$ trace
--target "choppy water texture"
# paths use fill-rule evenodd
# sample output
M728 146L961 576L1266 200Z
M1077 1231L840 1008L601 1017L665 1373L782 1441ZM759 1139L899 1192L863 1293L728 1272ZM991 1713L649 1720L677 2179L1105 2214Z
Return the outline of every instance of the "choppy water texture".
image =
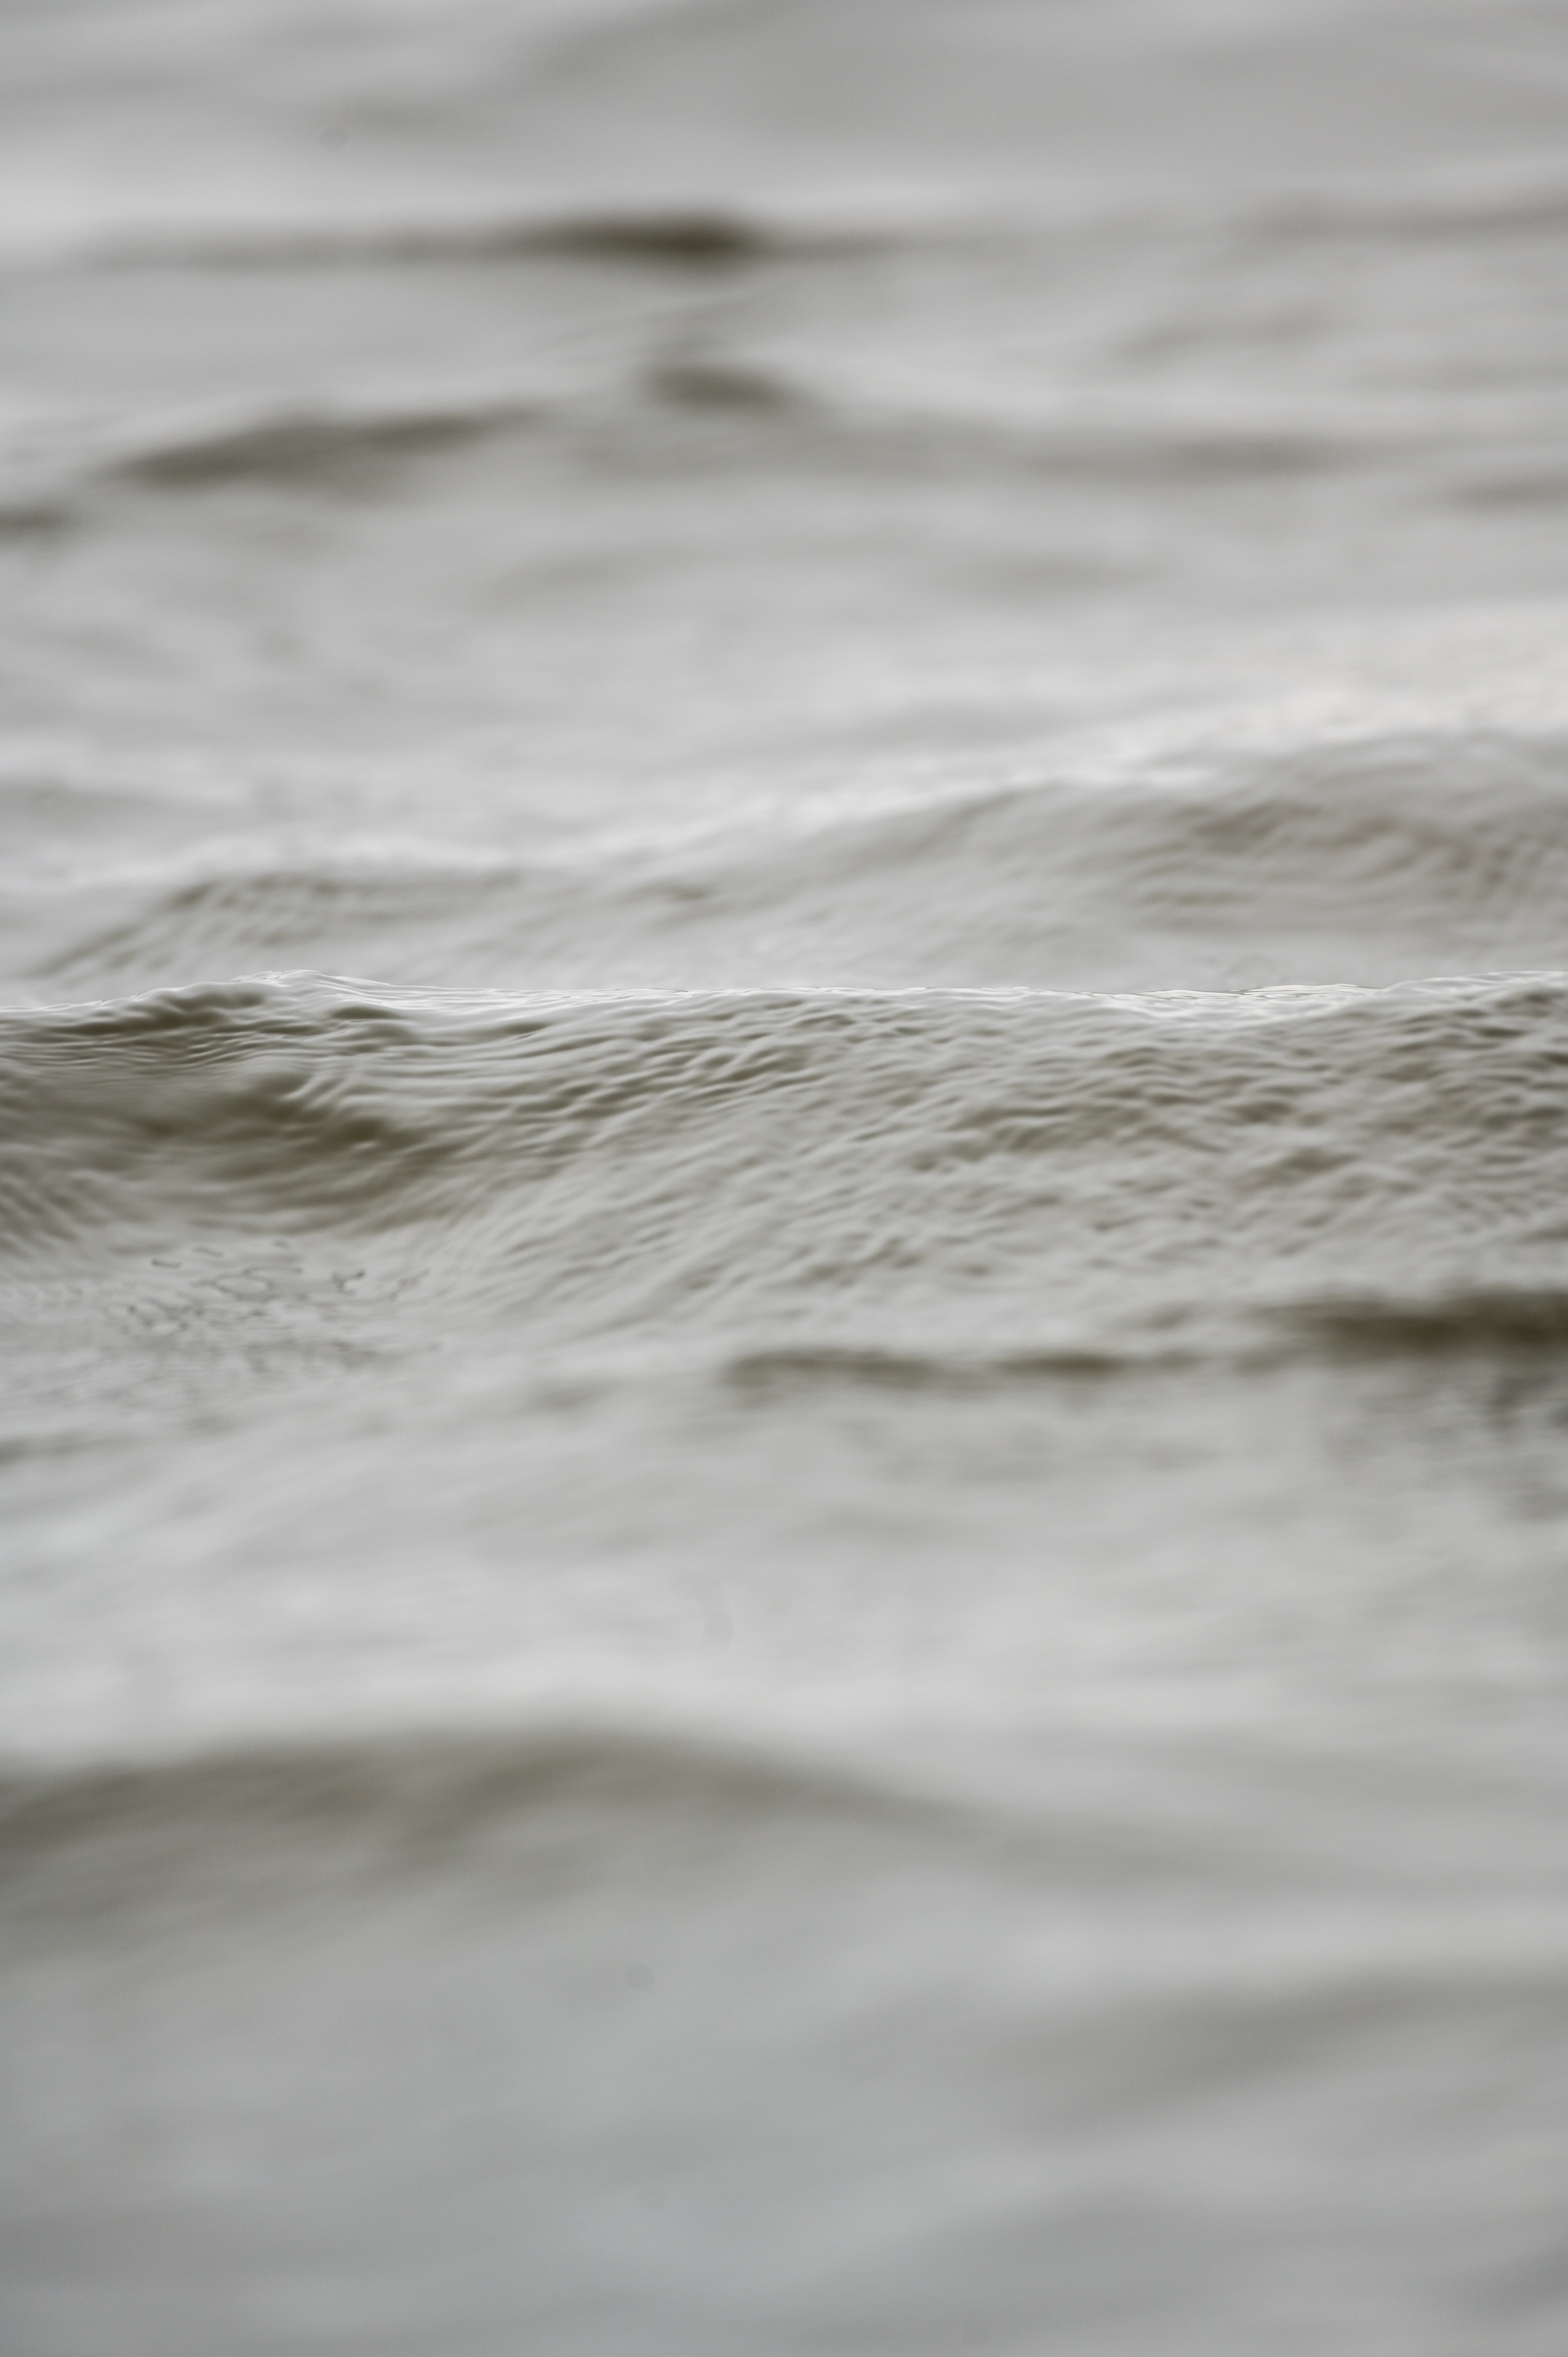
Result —
M20 2357L1554 2357L1568 2342L1568 8L1531 0L10 0L0 7L0 1471L6 1538L0 1588L0 2342Z

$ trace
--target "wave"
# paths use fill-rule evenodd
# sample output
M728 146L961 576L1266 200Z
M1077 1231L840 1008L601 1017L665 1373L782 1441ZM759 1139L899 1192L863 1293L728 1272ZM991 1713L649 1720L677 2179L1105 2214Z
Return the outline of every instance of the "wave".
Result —
M410 463L538 422L550 414L546 405L519 395L487 393L446 400L259 408L234 415L196 416L152 426L126 438L89 464L89 473L104 481L174 490L250 481L320 488L328 480L347 486L366 480L378 488L389 466Z
M322 853L312 860L246 864L231 853L192 874L121 886L106 924L104 883L82 887L90 927L60 895L52 948L28 969L50 992L122 992L180 972L301 963L510 984L754 985L771 979L1117 989L1333 978L1379 984L1415 971L1554 968L1568 960L1568 744L1552 734L1433 732L1313 742L1254 753L1199 746L1129 774L1026 780L785 829L776 826L677 846L519 861L501 854L459 860L411 846L403 859Z
M1151 1368L1189 1367L1202 1363L1200 1351L1131 1337L1119 1347L1083 1345L999 1351L892 1349L864 1344L772 1346L737 1351L714 1370L718 1384L743 1400L756 1401L841 1388L903 1395L967 1396L1010 1391L1038 1384L1092 1382Z
M1303 1339L1337 1356L1433 1355L1510 1352L1561 1354L1568 1343L1568 1288L1544 1285L1528 1288L1458 1289L1428 1298L1368 1295L1339 1298L1329 1295L1279 1314L1281 1325L1293 1341Z
M1559 965L1565 953L1562 911L1568 895L1568 746L1559 738L1481 733L1384 734L1247 753L1199 747L1131 776L1022 782L835 824L695 871L707 897L692 902L691 929L767 921L774 959L800 944L833 968L905 980L892 962L917 941L921 973L955 981L1120 987L1330 977L1379 983L1413 971Z
M424 458L531 419L537 412L533 405L505 401L482 404L425 405L407 409L291 410L208 425L195 424L113 456L99 469L105 478L157 487L198 487L246 480L317 483L328 474L341 481L349 469Z
M39 456L25 451L13 460L10 481L0 485L0 529L19 531L77 521L88 511L95 494L118 487L178 494L246 484L318 495L325 489L382 491L391 475L429 459L520 433L571 433L582 430L645 437L663 414L727 411L767 421L786 415L793 425L814 409L811 395L777 372L738 363L673 358L575 399L547 398L502 386L431 397L262 403L151 417Z
M383 210L335 206L312 215L290 210L223 218L182 215L50 230L17 222L0 239L6 262L97 270L315 270L501 264L539 258L708 275L794 261L823 264L874 255L968 248L997 255L1112 234L1141 242L1213 238L1257 242L1493 240L1555 234L1568 218L1568 178L1556 164L1528 162L1341 176L1258 186L1142 188L1136 180L1081 178L1046 190L1014 184L1004 192L794 193L767 199L729 191L672 201L658 196Z
M559 1345L689 1340L737 1354L807 1347L917 1355L1083 1353L1132 1333L1180 1349L1283 1312L1356 1346L1375 1332L1545 1335L1568 1274L1568 979L1546 975L1391 987L1099 997L1020 991L756 991L494 997L390 992L309 977L245 982L8 1017L0 1041L0 1251L15 1283L107 1267L156 1293L158 1256L214 1238L282 1235L309 1245L321 1286L347 1265L394 1285L411 1334L460 1300Z
M728 199L686 204L636 203L451 213L151 223L133 231L107 227L39 253L98 268L289 269L507 262L537 256L709 273L793 258L827 261L934 238L965 226L965 215L898 207L764 209Z
M787 261L824 265L875 255L968 249L997 256L1110 234L1139 241L1233 239L1244 245L1376 239L1447 242L1553 235L1568 219L1568 182L1559 169L1530 167L1354 178L1259 190L1169 189L1153 195L1132 186L1068 185L1048 194L1012 190L1005 200L956 194L763 203L730 194L683 202L651 200L381 213L345 210L228 219L173 218L40 235L22 226L0 246L8 263L100 270L282 271L500 265L535 259L616 265L687 275L731 274Z
M264 1886L269 1870L289 1875L303 1850L352 1843L365 1865L400 1879L424 1867L439 1873L475 1864L477 1851L520 1819L578 1816L588 1826L622 1814L642 1825L663 1808L761 1832L784 1817L847 1818L872 1825L940 1824L962 1816L962 1802L901 1781L845 1749L839 1757L818 1727L809 1742L760 1739L717 1725L708 1732L689 1716L668 1726L588 1712L575 1718L461 1734L439 1728L224 1747L141 1759L0 1765L0 1883L17 1895L102 1903L117 1881L129 1898L145 1873L237 1861L238 1879ZM62 1891L53 1873L62 1854L98 1851L98 1874Z
M951 1859L990 1930L1018 1918L994 1902L1013 1880L1114 1918L1050 1994L1099 2010L1110 1955L1117 2026L1151 2003L1191 2035L1159 2055L1161 2089L1230 2079L1235 2023L1250 2014L1268 2043L1248 2042L1248 2069L1309 2061L1348 2033L1361 2069L1367 2023L1408 2017L1412 2001L1460 2010L1511 1994L1558 2006L1564 1968L1561 1914L1525 1882L1536 1846L1479 1919L1352 1846L1346 1868L1392 1897L1387 1909L1304 1936L1302 1917L1260 1939L1255 1907L1301 1874L1317 1889L1325 1806L1341 1807L1348 1786L1324 1757L1282 1746L1271 1760L1158 1738L1072 1749L1001 1750L866 1728L846 1741L817 1715L803 1727L748 1726L713 1703L674 1724L602 1712L460 1733L437 1727L222 1743L178 1752L10 1763L0 1771L0 1881L14 1943L101 1946L106 1922L138 1916L181 1945L268 1916L290 1937L267 1950L267 1970L297 1973L320 1919L431 1888L466 1893L462 1914L379 1923L406 1970L420 1933L458 1944L580 1892L586 1879L638 1895L640 1924L677 1923L719 1899L732 1917L736 1877L762 1870L775 1925L828 1908L834 1921L894 1863ZM1172 1876L1203 1914L1190 1941L1157 1943L1147 1971L1126 1972L1124 1906L1138 1918ZM1410 1836L1409 1799L1364 1783L1360 1798L1374 1836ZM952 1951L918 1905L898 1930L947 1981ZM1038 1977L994 2022L1033 2045L1041 2032ZM575 1973L603 1969L604 1929L590 1919ZM494 1985L515 2035L517 1975ZM1440 1784L1430 1816L1434 1842L1450 1796Z
M430 396L285 401L151 417L43 451L13 451L0 483L0 530L17 533L81 521L100 493L122 487L173 495L242 483L317 496L324 489L382 491L397 469L523 434L575 448L587 461L710 471L719 460L775 467L782 460L851 471L860 482L934 468L970 475L1177 487L1361 469L1395 453L1405 460L1433 442L1431 417L1353 421L1271 405L1229 411L1098 398L1090 414L1069 408L993 411L983 404L916 402L750 356L676 351L568 396L495 385Z
M968 1398L1014 1394L1038 1388L1088 1390L1131 1378L1181 1378L1220 1368L1264 1370L1308 1360L1332 1365L1387 1359L1568 1362L1568 1287L1538 1283L1527 1287L1452 1288L1429 1293L1385 1289L1259 1302L1228 1314L1210 1305L1165 1314L1078 1342L1034 1348L884 1348L874 1344L782 1345L737 1351L712 1368L709 1379L744 1403L841 1392Z
M634 876L619 890L614 872L563 859L524 862L480 854L466 860L414 851L402 858L337 852L306 861L244 864L229 856L176 882L121 882L114 920L87 934L72 930L73 891L56 891L51 945L34 958L29 975L54 995L138 986L160 973L206 968L249 970L312 956L340 971L370 961L416 979L472 967L478 974L533 959L569 976L577 965L605 964L607 924L636 929L641 895ZM88 902L102 901L102 888L90 882L81 890Z
M280 489L382 489L391 470L539 421L544 406L519 395L487 393L455 399L373 402L265 403L149 419L39 455L25 452L13 458L10 481L0 482L0 530L18 532L62 526L82 520L96 493L119 486L168 492L206 490L236 483L269 484Z

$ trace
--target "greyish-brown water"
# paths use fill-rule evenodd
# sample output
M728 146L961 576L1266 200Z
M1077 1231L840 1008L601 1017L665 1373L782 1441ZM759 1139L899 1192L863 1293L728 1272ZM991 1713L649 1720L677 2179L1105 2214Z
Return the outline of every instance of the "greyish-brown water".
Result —
M0 1298L7 1334L0 1452L0 2346L34 2357L1558 2357L1568 2324L1568 8L1533 0L6 0L0 12Z

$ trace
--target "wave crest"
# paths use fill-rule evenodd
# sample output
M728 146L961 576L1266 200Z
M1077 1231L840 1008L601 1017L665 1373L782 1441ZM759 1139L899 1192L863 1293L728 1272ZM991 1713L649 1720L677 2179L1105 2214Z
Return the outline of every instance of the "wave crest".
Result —
M391 1253L412 1301L486 1303L560 1340L695 1334L889 1351L1078 1349L1130 1321L1229 1319L1284 1301L1321 1301L1320 1332L1353 1335L1355 1298L1398 1296L1482 1301L1551 1293L1568 1278L1568 1228L1556 1207L1568 1173L1568 981L1547 976L1387 989L1095 998L1033 992L699 992L516 999L383 993L307 979L249 983L8 1019L0 1059L8 1109L0 1176L5 1254L19 1274L61 1252L142 1266L161 1235L277 1233L310 1239L322 1262Z

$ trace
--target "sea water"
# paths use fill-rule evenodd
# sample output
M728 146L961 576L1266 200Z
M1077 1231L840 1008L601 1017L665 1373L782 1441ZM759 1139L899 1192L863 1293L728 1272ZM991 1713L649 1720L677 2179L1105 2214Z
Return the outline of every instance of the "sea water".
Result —
M1556 2357L1568 2335L1568 8L1527 0L10 0L0 12L0 1307L6 1331L0 1435L0 2344L35 2357Z

